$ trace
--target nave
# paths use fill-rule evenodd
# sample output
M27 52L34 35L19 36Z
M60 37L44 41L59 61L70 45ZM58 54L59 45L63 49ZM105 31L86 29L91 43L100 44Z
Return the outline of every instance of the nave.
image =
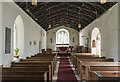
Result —
M107 0L96 0L96 2L86 1L82 0L78 0L78 2L55 2L52 0L49 2L41 2L41 0L19 0L10 0L13 2L9 2L9 0L2 0L0 3L0 79L3 82L15 82L19 81L26 82L63 82L63 81L67 82L71 81L72 82L79 82L77 81L84 82L91 82L98 81L96 82L110 81L115 82L113 81L119 82L120 78L120 51L119 46L120 41L119 19L120 11L119 13L120 7L120 2L110 0L110 2Z

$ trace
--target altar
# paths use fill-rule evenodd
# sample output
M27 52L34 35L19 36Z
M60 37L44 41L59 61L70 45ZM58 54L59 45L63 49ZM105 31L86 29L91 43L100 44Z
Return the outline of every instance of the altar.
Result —
M60 52L61 53L66 53L69 49L69 44L63 44L65 45L61 44L57 44L56 46L56 50Z

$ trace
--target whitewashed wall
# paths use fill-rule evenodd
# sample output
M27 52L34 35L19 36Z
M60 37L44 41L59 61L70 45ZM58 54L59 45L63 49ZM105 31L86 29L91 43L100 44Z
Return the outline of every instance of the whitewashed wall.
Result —
M119 29L118 36L118 58L120 63L120 3L119 1L118 8L118 31Z
M0 2L0 65L2 65L2 18L1 20L2 16L2 2Z
M52 29L48 31L47 32L47 48L51 48L52 50L56 50L56 33L58 30L63 28L68 30L69 34L69 44L70 46L74 46L74 49L76 49L76 48L79 44L77 43L79 43L78 39L79 35L79 32L75 30L68 27L62 26L60 27L58 27L54 29ZM51 42L51 37L53 40L52 44ZM74 39L75 42L73 42L73 38L75 38L75 41Z
M102 52L102 56L105 56L109 58L114 58L116 62L117 60L118 62L118 4L114 6L111 8L112 9L108 11L101 16L98 20L94 21L86 27L84 27L86 28L82 30L78 33L81 33L81 36L87 36L87 37L91 36L92 30L96 27L100 30L101 36L101 41L102 45L101 43ZM79 44L83 44L85 43L81 43ZM82 42L84 41L79 41ZM90 43L89 46L90 48ZM82 40L81 38L80 40Z
M39 52L39 41L41 41L43 49L44 48L46 48L46 36L43 38L42 39L41 32L44 32L46 35L46 31L41 28L34 20L30 17L21 9L14 3L10 2L8 4L8 2L6 3L2 3L2 18L3 16L2 21L2 33L3 31L2 35L3 33L2 42L2 52L3 50L2 57L3 61L2 62L3 65L7 65L12 61L14 53L13 55L13 29L15 20L18 15L20 15L22 17L24 24L24 54L20 54L20 56L24 58L31 55ZM5 54L5 27L7 27L11 28L12 32L12 53L8 54ZM33 42L36 41L36 45L33 45ZM32 45L28 44L31 42L32 42Z

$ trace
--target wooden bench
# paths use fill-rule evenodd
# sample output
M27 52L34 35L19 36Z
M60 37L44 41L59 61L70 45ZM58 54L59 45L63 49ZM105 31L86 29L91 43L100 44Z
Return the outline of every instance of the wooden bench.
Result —
M92 71L88 72L91 74L89 76L90 80L88 81L93 82L91 81L96 81L99 82L97 81L101 82L107 80L108 81L113 80L113 82L116 81L120 81L120 71Z
M34 55L37 56L42 56L40 55L47 56L54 56L58 54L54 53L38 53Z
M6 81L4 82L8 81L6 82L13 81L17 81L21 80L25 82L27 80L31 81L29 82L40 81L47 81L51 80L51 77L49 77L49 73L48 69L44 68L45 69L41 68L30 68L22 67L24 68L19 67L21 68L15 67L5 67L7 68L2 68L2 71L1 70L0 72L2 72L2 77L3 82ZM31 77L33 78L30 78Z
M86 55L80 54L82 55L75 56L72 54L71 53L72 59L71 57L71 61L73 64L73 68L74 66L77 71L77 67L78 59L105 59L107 57L98 57L98 55Z
M45 58L50 57L56 57L57 55L58 54L49 53L51 54L45 53L38 53L30 57L26 57L28 58L35 57L47 57Z
M82 65L87 64L85 63L96 62L113 62L113 59L81 59L79 60L78 58L77 65L77 72L78 74L82 74ZM82 76L81 75L81 77L82 77Z
M70 59L72 63L74 61L74 57L82 56L81 57L83 56L86 57L86 56L89 57L87 56L94 57L98 57L98 54L97 56L90 53L71 53Z
M2 82L18 82L16 81L20 82L18 81L25 82L46 82L46 80L44 76L36 75L32 76L34 75L4 75L0 76L1 78L2 76Z
M83 62L81 68L80 69L81 73L80 71L81 79L84 79L89 80L90 79L89 76L89 74L90 76L89 71L118 71L120 68L120 64L117 63L119 62Z
M43 56L39 57L36 56L32 57L28 57L25 59L42 59L40 58L47 59L53 59L55 57L53 56L54 57L49 56L47 57Z
M48 60L52 60L53 58L54 69L55 69L57 62L57 54L53 53L50 54L46 53L40 53L36 54L36 55L31 57L27 57L27 59L34 59L39 60L43 60L47 61Z
M56 66L57 62L57 55L56 55L52 57L51 56L47 56L46 58L46 56L36 57L27 57L27 59L22 59L19 61L24 61L28 62L33 61L53 61L53 70L55 71Z
M95 56L99 57L100 56L89 53L71 53L71 57L78 56L86 56L84 55L89 56Z
M53 61L53 59L45 58L47 59L40 58L42 59L20 59L20 61L28 62L33 61Z
M98 58L96 59L101 58L106 58L104 57L100 57L97 55L91 55L93 54L89 55L86 53L86 55L84 55L80 53L80 55L71 54L70 59L74 66L77 64L77 58L83 58L81 59L91 58L89 57L94 58Z
M103 57L74 57L73 66L74 64L75 69L77 69L77 65L79 60L81 59L85 60L85 59L90 61L91 59L95 60L93 59L97 60L95 61L103 59L104 60L107 58ZM111 60L110 58L109 60ZM112 58L112 60L113 60L113 59ZM107 59L107 61L108 61L108 60Z
M20 59L20 62L11 62L11 67L7 68L3 68L3 71L0 73L3 73L3 80L4 82L11 81L19 81L17 80L23 81L27 81L29 80L31 82L36 82L45 81L46 79L50 81L51 80L53 79L53 74L57 61L57 54L55 54L49 53L51 54L44 53L40 54L42 53L39 53L35 54L35 55L31 57L27 57L27 59ZM30 77L34 76L33 77L33 78Z
M50 74L51 72L50 76L51 74L51 80L53 77L53 71L54 73L53 68L53 60L52 62L50 61L33 61L31 62L13 62L11 63L11 67L30 67L28 68L32 67L30 68L37 67L42 67L40 68L47 67L48 69L48 66L51 70Z
M22 59L19 61L24 62L36 62L49 61L53 61L53 71L55 71L57 60L53 59Z
M71 53L74 55L92 55L94 54L88 53Z

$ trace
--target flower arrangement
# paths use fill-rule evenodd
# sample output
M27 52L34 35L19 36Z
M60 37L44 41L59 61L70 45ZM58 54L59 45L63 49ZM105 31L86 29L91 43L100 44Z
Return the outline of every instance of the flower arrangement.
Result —
M96 49L96 54L99 55L99 51L97 50Z
M17 47L15 50L14 48L15 56L14 57L18 58L19 56L18 55L19 49Z

